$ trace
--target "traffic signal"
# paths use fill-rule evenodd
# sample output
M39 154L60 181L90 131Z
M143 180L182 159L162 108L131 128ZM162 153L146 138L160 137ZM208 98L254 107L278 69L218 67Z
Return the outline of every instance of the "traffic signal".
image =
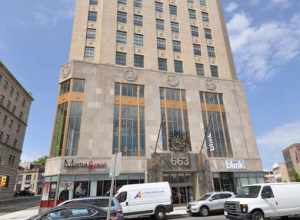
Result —
M0 176L0 187L1 187L5 188L8 187L9 180L9 176Z

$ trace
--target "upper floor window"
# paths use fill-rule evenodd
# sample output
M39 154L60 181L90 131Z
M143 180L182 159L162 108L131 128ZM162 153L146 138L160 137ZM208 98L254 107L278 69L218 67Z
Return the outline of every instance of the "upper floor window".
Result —
M126 65L126 53L120 52L116 52L116 64L121 65Z
M207 48L208 52L208 56L211 57L215 57L216 56L215 52L215 48L211 46L208 46Z
M171 31L175 33L178 33L179 31L179 23L175 22L171 22Z
M139 8L141 8L143 5L142 0L134 0L134 7Z
M194 55L201 56L201 45L199 44L193 44Z
M161 2L155 2L155 8L156 12L163 12L163 3Z
M135 54L134 57L134 65L135 67L139 67L143 68L144 66L144 56L142 55Z
M127 0L118 0L118 4L122 4L126 5L127 4Z
M214 77L218 78L219 77L218 66L214 65L212 65L210 66L211 72L212 77Z
M96 37L96 29L88 28L87 30L87 34L86 35L87 39L95 39Z
M143 16L139 15L136 15L135 13L134 18L134 25L139 26L143 26Z
M65 94L69 92L70 92L70 80L66 80L68 81L65 81L60 84L60 96Z
M204 69L204 65L199 63L196 63L196 71L198 76L204 76L205 74Z
M156 29L159 30L164 30L164 20L160 19L156 19Z
M142 47L144 43L143 37L145 37L143 35L139 34L134 34L134 44L135 46L139 46Z
M179 41L173 40L173 51L176 52L181 52L181 42Z
M209 22L209 16L207 12L202 12L202 20L205 22Z
M184 72L183 71L183 62L179 60L174 60L174 66L175 72L180 73Z
M189 18L192 19L196 19L196 10L192 9L187 10L189 11Z
M0 104L3 105L5 97L6 96L2 95L0 97Z
M116 39L117 43L122 43L126 44L127 42L127 33L122 31L117 31L117 38Z
M15 87L11 86L10 91L10 97L12 97L14 93L14 88Z
M166 39L162 38L157 38L157 48L160 49L165 50L166 48Z
M205 36L206 39L212 39L212 33L211 29L207 28L204 28Z
M158 64L159 70L166 71L167 71L167 59L162 58L158 58Z
M81 79L73 79L72 91L75 92L84 92L85 88L85 80Z
M197 26L191 26L191 33L193 37L199 37L199 30Z
M89 4L92 5L97 5L98 4L98 0L89 0Z
M177 6L175 5L169 5L169 10L171 15L173 15L177 16Z
M200 5L202 6L206 6L207 4L206 0L199 0Z
M117 21L121 23L127 23L127 13L126 12L118 11L117 14Z
M88 20L91 21L97 21L97 12L93 11L89 11L88 16Z
M85 47L84 56L87 57L94 57L95 49L94 47Z
M3 85L4 90L7 90L9 85L8 81L6 80L4 80L4 87Z

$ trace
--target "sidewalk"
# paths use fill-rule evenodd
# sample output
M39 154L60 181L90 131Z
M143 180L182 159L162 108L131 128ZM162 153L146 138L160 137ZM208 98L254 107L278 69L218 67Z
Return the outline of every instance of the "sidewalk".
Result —
M0 216L0 220L24 220L28 219L28 218L38 214L39 207L34 207L32 208L31 208L15 212L7 214Z

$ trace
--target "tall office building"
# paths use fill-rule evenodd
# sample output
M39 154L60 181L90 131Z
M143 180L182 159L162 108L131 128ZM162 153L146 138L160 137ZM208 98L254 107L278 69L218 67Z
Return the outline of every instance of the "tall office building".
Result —
M31 104L33 99L31 95L19 82L2 62L0 60L0 199L11 197L14 195L14 189L18 167L22 151Z
M116 189L125 184L159 181L170 181L175 203L183 203L209 190L234 190L241 185L263 181L262 167L253 132L244 90L241 82L237 79L225 24L219 0L77 0L69 61L61 70L57 112L50 155L46 168L46 184L42 207L52 206L56 201L74 197L103 195L109 190L110 182L109 171L112 155L117 152L122 152L121 170L116 182Z

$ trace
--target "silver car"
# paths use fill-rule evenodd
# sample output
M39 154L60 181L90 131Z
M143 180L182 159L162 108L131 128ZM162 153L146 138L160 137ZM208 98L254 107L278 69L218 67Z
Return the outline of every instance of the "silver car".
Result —
M223 214L225 201L236 196L231 192L211 192L213 193L209 193L205 194L197 201L190 202L187 207L187 212L192 216L198 214L202 216L207 216L212 213L222 212Z

